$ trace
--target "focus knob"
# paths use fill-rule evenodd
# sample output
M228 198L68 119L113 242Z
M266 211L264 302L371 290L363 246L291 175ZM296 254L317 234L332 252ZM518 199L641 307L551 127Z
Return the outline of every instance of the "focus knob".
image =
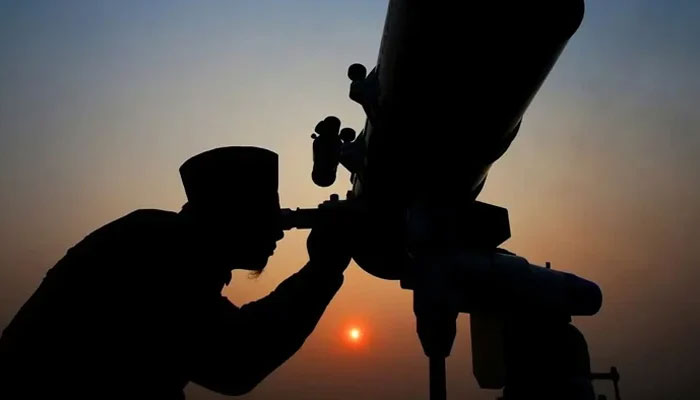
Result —
M365 79L367 75L367 71L365 66L361 64L357 63L351 65L348 69L348 77L351 81L355 82L356 81L360 81Z

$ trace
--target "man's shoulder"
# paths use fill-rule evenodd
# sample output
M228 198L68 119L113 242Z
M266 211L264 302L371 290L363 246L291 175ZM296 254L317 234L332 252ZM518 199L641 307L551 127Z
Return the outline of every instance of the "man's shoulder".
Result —
M175 212L171 211L156 209L138 209L127 214L109 223L104 226L117 225L152 225L174 223L179 221L179 214Z
M84 242L90 242L94 240L101 241L100 239L105 238L135 239L139 237L147 237L151 236L155 239L165 233L177 230L180 220L178 213L170 211L155 209L138 209L127 214L108 223L92 232L85 238Z
M77 272L84 273L88 271L92 274L99 273L100 269L97 264L112 265L128 260L136 265L139 258L149 258L149 254L156 253L162 257L165 253L162 249L177 248L172 242L180 236L180 222L177 213L169 211L153 209L139 209L122 216L92 231L72 247L68 249L65 255L51 270L47 276L62 276L67 273L74 280ZM128 265L121 265L119 271L123 270Z
M156 209L139 209L134 211L133 211L118 219L117 221L136 223L156 223L161 222L166 223L179 221L179 214L175 212L171 211Z

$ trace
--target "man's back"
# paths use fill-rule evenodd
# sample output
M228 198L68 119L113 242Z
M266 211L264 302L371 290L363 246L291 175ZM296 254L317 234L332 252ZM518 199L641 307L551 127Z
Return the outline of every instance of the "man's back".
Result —
M132 389L144 394L144 390L161 394L176 390L175 396L187 382L186 341L194 328L192 318L198 303L209 297L215 302L228 278L226 272L216 272L197 249L177 213L158 210L138 210L95 231L74 247L49 271L40 286L5 330L0 341L0 363L8 367L2 378L4 388L22 385L23 398L33 391L53 393L79 393L91 387L104 389L111 387L125 395ZM208 268L196 268L204 263Z

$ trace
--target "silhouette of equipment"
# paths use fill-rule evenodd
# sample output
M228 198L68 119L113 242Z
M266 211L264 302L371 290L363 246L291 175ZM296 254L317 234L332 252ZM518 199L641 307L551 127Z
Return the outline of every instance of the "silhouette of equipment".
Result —
M355 139L355 131L342 130L339 118L328 117L315 126L312 180L321 187L333 184L339 164L351 172L352 189L345 200L337 198L320 209L283 209L284 229L312 227L318 219L350 214L358 229L353 258L362 269L379 278L399 280L402 288L413 290L417 331L430 366L430 399L446 399L445 362L455 337L457 313L470 313L474 375L482 388L503 388L504 399L594 399L590 361L585 337L571 324L571 316L593 316L601 308L602 294L597 284L567 272L531 264L524 258L498 248L511 235L507 209L475 201L485 184L490 166L504 154L519 131L526 110L583 19L584 0L453 4L390 0L376 67L369 71L359 63L349 67L350 98L361 105L367 117L364 128Z
M621 399L620 395L619 386L620 375L617 368L613 366L610 370L610 372L604 373L591 373L591 379L596 380L610 380L613 384L615 395L615 400L619 400ZM598 400L605 400L605 396L600 395Z

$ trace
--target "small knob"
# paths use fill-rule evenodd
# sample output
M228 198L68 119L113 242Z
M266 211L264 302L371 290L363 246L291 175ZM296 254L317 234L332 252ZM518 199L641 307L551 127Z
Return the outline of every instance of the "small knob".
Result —
M351 65L348 69L348 77L351 81L355 82L356 81L360 81L365 79L367 75L367 71L365 66L361 64L357 63Z
M339 136L343 143L349 143L356 139L356 133L354 129L345 127L347 128L345 128L341 129Z
M323 120L318 123L315 128L315 132L319 135L323 136L326 135L333 135L337 134L340 129L341 122L337 117L333 116L328 116Z

